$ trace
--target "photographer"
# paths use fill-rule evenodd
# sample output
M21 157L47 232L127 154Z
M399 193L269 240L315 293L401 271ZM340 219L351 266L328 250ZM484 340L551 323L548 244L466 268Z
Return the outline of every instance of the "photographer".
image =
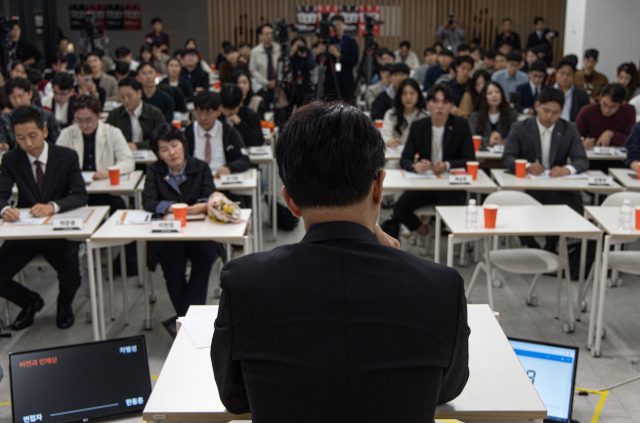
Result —
M13 22L9 35L11 43L11 48L9 52L10 60L11 62L19 60L23 62L27 65L33 65L43 59L43 54L32 44L25 39L21 37L21 28L19 22ZM5 69L9 65L5 64Z
M552 43L554 39L558 36L557 32L551 30L545 27L545 20L541 17L536 17L534 20L534 31L528 36L527 48L531 48L540 47L540 51L544 51L545 55L543 60L550 66L553 58Z
M343 15L335 15L331 19L335 35L329 39L328 46L323 43L319 44L318 49L319 53L327 53L326 73L324 82L325 98L338 98L338 89L340 96L345 102L351 102L355 88L355 82L353 74L353 67L357 65L359 52L358 45L354 39L344 34L345 22ZM336 80L338 85L336 88Z
M310 71L316 67L315 59L313 55L308 49L304 38L297 37L292 41L292 45L290 50L291 62L294 77L295 89L294 99L290 106L291 110L294 104L300 107L304 104L305 99L311 95L310 84Z
M443 26L439 27L436 32L436 37L443 41L444 48L453 51L454 55L457 55L458 48L463 42L465 31L458 27L458 23L452 11L449 15L448 19Z

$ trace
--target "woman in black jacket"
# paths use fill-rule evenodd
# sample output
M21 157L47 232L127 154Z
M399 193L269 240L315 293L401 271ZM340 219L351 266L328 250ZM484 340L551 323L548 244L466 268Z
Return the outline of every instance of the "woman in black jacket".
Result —
M476 102L476 110L472 112L469 118L469 124L472 135L478 135L482 136L482 147L490 147L496 145L504 145L506 138L510 131L511 125L517 121L517 114L511 107L501 86L497 82L490 81L485 85Z

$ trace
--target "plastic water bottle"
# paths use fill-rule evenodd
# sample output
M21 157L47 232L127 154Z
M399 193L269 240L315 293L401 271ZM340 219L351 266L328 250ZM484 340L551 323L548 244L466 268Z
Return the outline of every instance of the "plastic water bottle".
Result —
M630 231L632 218L632 209L630 204L630 200L625 199L622 206L620 210L619 219L619 229L626 232Z
M476 229L478 216L476 205L476 200L470 198L469 204L465 212L465 228L468 230L472 230Z

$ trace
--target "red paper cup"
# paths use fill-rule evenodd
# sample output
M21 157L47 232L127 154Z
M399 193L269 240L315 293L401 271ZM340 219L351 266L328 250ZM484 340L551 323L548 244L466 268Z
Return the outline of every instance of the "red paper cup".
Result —
M635 228L638 230L640 230L640 206L636 206L635 209Z
M377 128L382 129L383 125L383 120L376 120L374 121Z
M201 92L203 89L202 87L196 87L195 90L196 94Z
M215 64L211 64L210 67L212 72L215 72L216 68Z
M494 204L486 204L483 206L484 210L485 228L492 229L496 227L496 222L497 216L498 206Z
M524 178L526 174L526 170L527 160L521 159L517 159L515 162L515 174L517 178Z
M120 181L120 169L115 166L111 166L107 168L109 173L110 183L112 185L119 185Z
M174 120L171 122L173 126L179 129L183 128L182 127L182 122L179 120Z
M218 90L221 88L221 82L219 81L215 81L214 83L214 87L217 91Z
M187 218L187 209L188 205L184 203L175 203L172 207L173 212L175 220L181 220L181 227L185 227L186 226Z
M479 167L479 162L475 161L468 161L466 164L467 173L472 176L472 180L477 180L477 176Z
M474 151L479 151L481 146L482 138L482 137L478 135L474 135L472 138L474 147Z

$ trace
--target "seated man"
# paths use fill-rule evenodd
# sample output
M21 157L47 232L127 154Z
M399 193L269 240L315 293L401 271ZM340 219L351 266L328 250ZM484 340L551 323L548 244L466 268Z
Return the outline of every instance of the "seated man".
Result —
M226 264L221 275L222 294L211 349L213 371L222 404L232 413L251 413L256 422L309 420L315 422L433 422L436 405L451 401L463 391L468 378L468 329L463 280L455 270L417 258L399 249L399 243L382 232L376 224L381 208L385 143L370 119L351 106L340 103L313 102L295 111L278 140L276 154L283 184L282 194L290 210L304 220L306 234L301 243L279 247L267 252L243 256Z
M33 92L31 88L31 84L27 79L21 78L11 78L4 86L5 93L14 109L21 106L31 106ZM3 152L17 147L15 132L13 127L11 118L13 111L0 116L0 148ZM60 132L58 123L52 113L37 106L33 106L38 110L44 127L48 129L45 137L49 142L55 143Z
M11 122L19 148L4 154L0 170L0 215L8 222L20 221L20 212L8 204L12 193L12 188L16 183L18 190L18 208L29 208L32 217L43 217L85 206L88 198L78 161L78 155L74 151L51 144L46 141L48 129L42 124L41 110L31 106L19 106L11 114ZM56 325L62 329L70 328L74 322L72 303L75 294L81 283L78 253L78 243L64 239L6 240L0 248L0 296L23 308L12 325L12 330L20 330L32 325L35 314L43 308L44 302L40 295L13 281L13 277L36 256L41 254L57 272L59 283Z
M399 49L395 51L395 63L402 63L408 66L412 71L417 69L420 65L420 62L415 52L411 51L411 45L409 41L405 40L400 43Z
M589 49L585 51L583 59L584 69L576 71L574 78L574 83L578 88L583 88L592 101L600 100L602 90L609 82L607 77L603 74L595 71L595 67L598 62L599 51L595 49Z
M53 79L53 96L44 97L41 101L43 108L53 114L60 128L63 129L73 124L73 113L71 109L70 104L75 97L74 85L75 81L73 75L66 73L58 73Z
M445 83L453 88L455 99L454 105L458 107L465 92L469 84L470 77L474 64L473 59L469 56L458 56L454 61L456 76L452 79Z
M401 82L410 77L410 68L406 65L401 63L397 63L392 66L390 73L391 85L380 94L376 98L371 107L371 119L376 120L383 119L386 111L393 107L393 101L397 90Z
M430 67L425 76L424 80L422 84L424 91L428 91L431 86L435 84L438 79L443 75L449 73L449 69L454 60L454 55L452 51L448 49L442 49L438 55L438 60L437 65Z
M115 61L115 67L113 71L113 75L118 81L118 82L127 77L135 77L136 73L130 70L129 65L125 62L119 61Z
M510 98L510 94L516 91L517 87L528 82L529 80L527 74L519 70L522 57L520 51L513 51L506 56L507 60L507 65L506 69L495 71L492 75L491 80L501 85L508 99Z
M195 96L194 103L194 111L195 121L185 131L185 136L187 140L188 150L195 157L206 162L215 178L232 173L240 173L250 168L250 162L248 152L240 134L235 128L217 119L222 115L220 95L209 91L202 91Z
M573 85L573 81L576 68L576 62L569 58L564 58L557 64L555 75L555 83L553 87L560 90L565 95L563 109L560 117L566 121L575 122L579 112L582 108L590 104L589 96L584 90Z
M428 118L416 121L411 126L407 142L403 151L400 164L402 168L409 172L424 173L428 171L438 174L453 168L465 167L467 161L475 161L475 154L469 125L466 119L452 115L451 111L454 106L455 97L452 89L448 85L438 84L429 89L427 96L427 108L432 115ZM394 216L410 230L416 232L421 243L420 254L426 254L425 243L425 237L430 229L430 222L421 223L419 219L413 212L417 209L430 204L445 205L463 205L465 200L465 193L461 191L405 191L398 200L394 208ZM414 163L415 155L418 154L418 160Z
M58 53L55 57L51 64L51 68L47 69L43 72L42 77L43 81L51 82L56 75L60 73L68 73L68 56Z
M391 70L394 66L390 64L386 64L379 68L381 69L378 71L379 78L378 82L368 86L365 95L365 101L367 105L368 110L370 110L376 98L388 88L391 84Z
M89 65L94 83L105 90L106 96L106 101L120 102L120 97L118 89L118 83L116 78L103 72L103 62L101 54L100 56L101 50L91 52L87 55L85 60L87 65Z
M534 107L536 99L544 87L543 83L547 75L546 72L546 63L540 60L536 60L530 67L528 71L529 82L518 86L515 92L520 94L520 102L516 106L517 112L527 115L533 115L535 111Z
M258 114L247 107L242 105L242 91L236 84L228 84L222 87L220 94L222 109L222 114L219 118L225 123L234 127L240 134L245 145L249 147L258 146L262 146L264 142L260 120Z
M515 123L506 139L504 152L502 158L502 165L511 172L515 171L515 159L524 159L528 160L527 171L533 175L539 175L548 170L550 178L555 178L582 172L588 169L589 162L581 142L580 135L574 125L560 117L564 103L564 95L560 90L553 88L547 88L539 96L535 106L537 117ZM578 191L563 191L539 190L541 191L526 191L543 204L567 204L582 216L584 208ZM545 249L554 252L557 241L557 237L548 237ZM531 247L540 248L532 237L521 237L522 243ZM571 164L567 164L570 158Z
M639 171L640 157L640 123L634 124L634 126L630 135L626 140L624 145L627 150L627 158L626 165L633 170L637 172Z
M135 73L140 63L133 59L133 52L126 46L122 46L115 49L116 63L119 61L126 63L128 66L129 70Z
M195 90L201 89L205 91L209 91L209 75L202 68L200 64L199 52L195 49L189 49L185 51L183 59L184 61L184 66L182 69L181 76L187 79Z
M424 51L424 63L417 68L414 73L413 78L415 80L420 84L424 83L424 79L429 68L436 65L438 56L434 48L428 46Z
M74 74L76 82L76 90L78 95L87 94L99 98L102 107L106 100L106 94L105 90L94 82L91 73L91 69L88 64L78 63L74 69Z
M380 47L376 52L376 61L374 69L378 69L378 73L374 74L369 85L373 85L380 81L379 70L386 65L393 65L395 62L395 56L393 52L384 47ZM318 57L317 56L314 52L314 57ZM374 97L371 102L376 99Z
M156 71L150 62L142 62L137 70L137 75L136 79L141 83L143 96L141 100L160 109L163 113L167 123L171 123L174 119L175 103L173 98L165 92L157 89L155 82L156 75Z
M154 106L142 101L142 88L139 82L130 77L119 82L119 88L122 105L110 112L106 122L107 123L120 129L132 150L145 149L149 149L149 143L151 132L161 124L165 122L165 118L161 110Z

